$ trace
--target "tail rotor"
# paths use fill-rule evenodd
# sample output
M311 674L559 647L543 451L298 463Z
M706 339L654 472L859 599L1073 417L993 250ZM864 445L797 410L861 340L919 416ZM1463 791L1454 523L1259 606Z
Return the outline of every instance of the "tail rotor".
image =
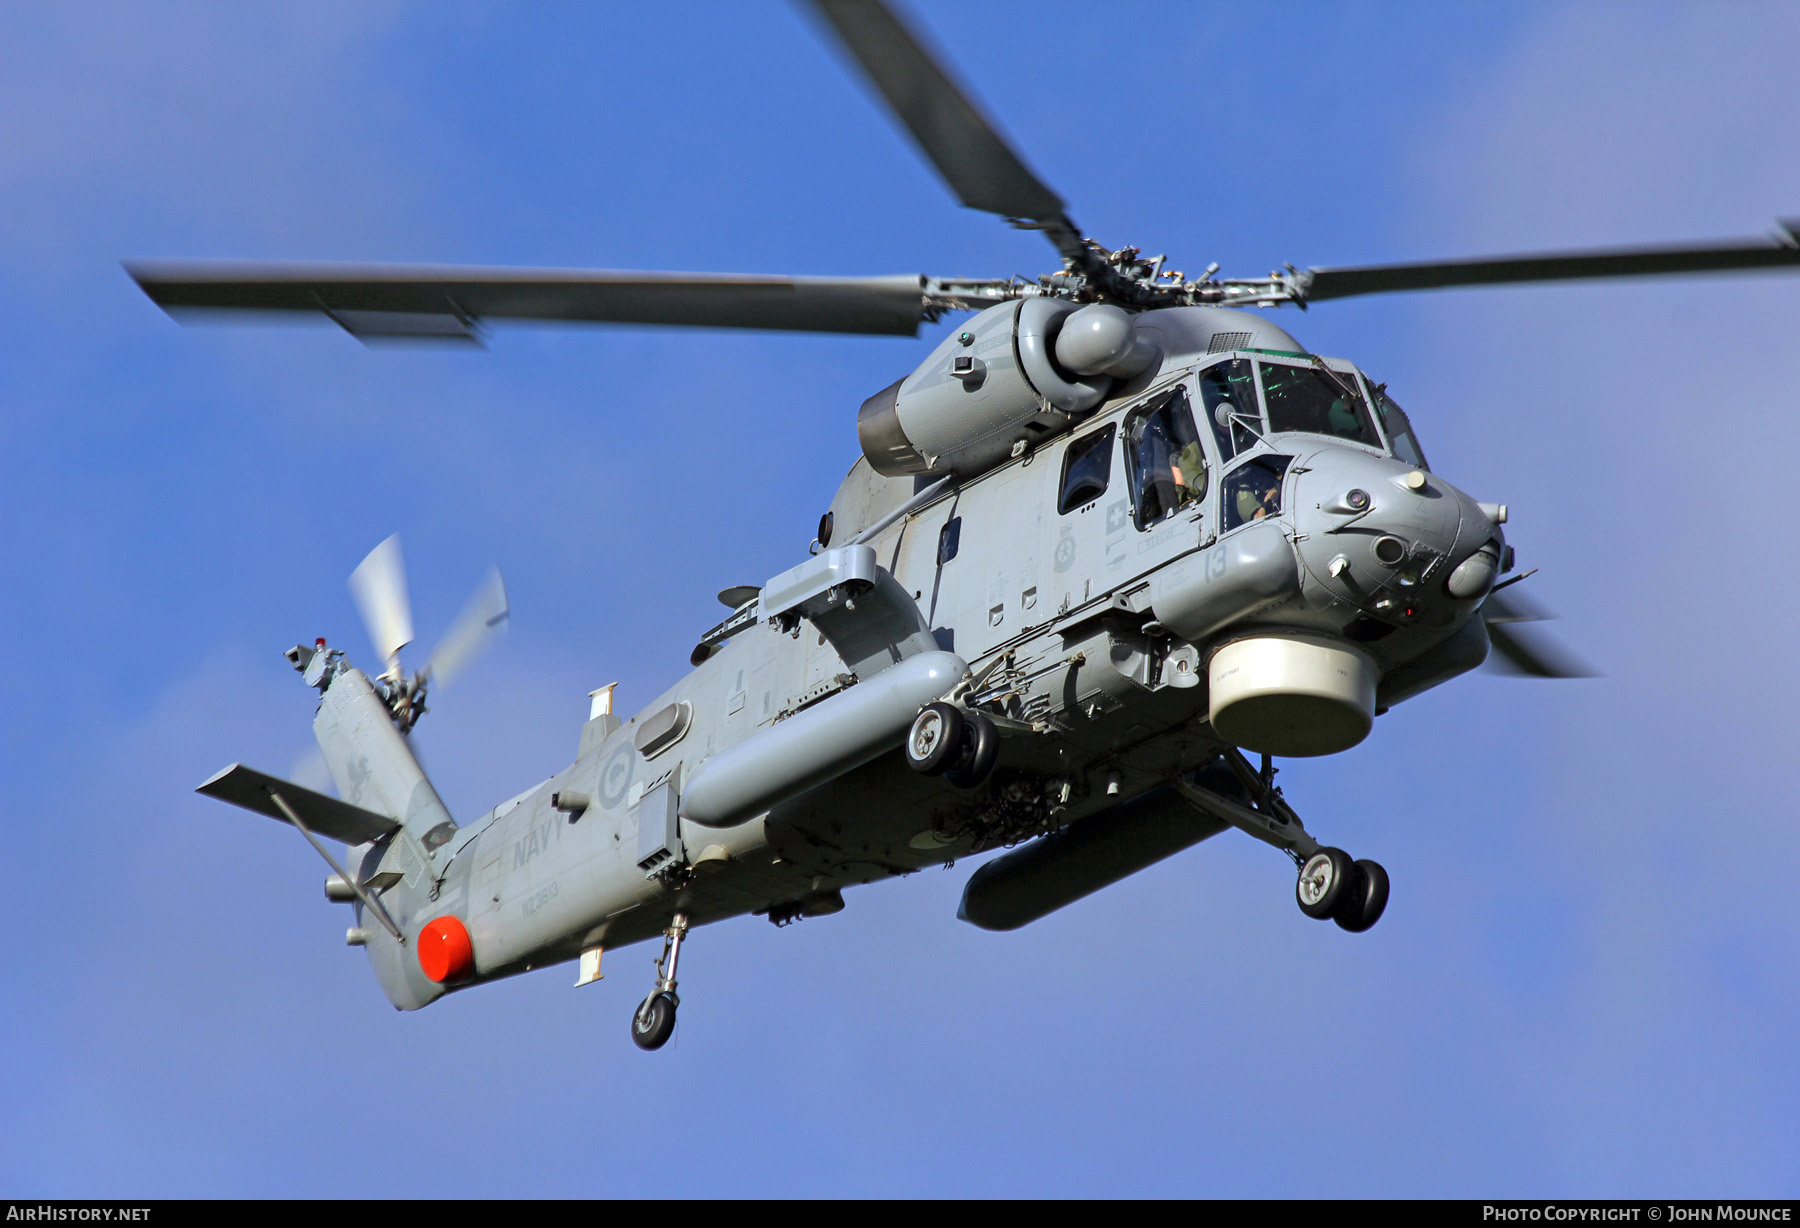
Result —
M441 687L445 685L484 652L509 622L510 612L503 578L497 566L492 566L471 595L458 617L436 646L421 673Z
M443 685L473 662L508 624L510 611L503 579L497 566L491 567L422 669L408 679L400 664L400 651L414 641L413 621L399 536L395 534L378 544L351 574L348 584L375 649L387 666L375 683L401 733L409 733L425 710L426 691L432 682Z
M409 595L399 538L396 533L379 543L351 573L348 583L373 645L386 664L387 675L399 676L399 651L413 641L414 634Z

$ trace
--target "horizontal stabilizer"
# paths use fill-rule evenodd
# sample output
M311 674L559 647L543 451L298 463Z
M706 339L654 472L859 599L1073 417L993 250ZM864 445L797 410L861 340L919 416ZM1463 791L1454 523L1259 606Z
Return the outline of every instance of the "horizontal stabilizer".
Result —
M349 845L357 845L372 841L399 827L398 821L239 764L232 764L196 788L197 792L285 822L286 818L271 796L275 791L309 829Z

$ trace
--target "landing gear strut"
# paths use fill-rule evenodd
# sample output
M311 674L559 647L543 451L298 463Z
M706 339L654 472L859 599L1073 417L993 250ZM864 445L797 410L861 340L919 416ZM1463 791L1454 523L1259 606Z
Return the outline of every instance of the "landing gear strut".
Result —
M1299 818L1272 781L1275 773L1270 757L1264 754L1260 771L1252 767L1239 750L1232 748L1225 752L1222 760L1255 808L1248 807L1202 784L1196 773L1185 774L1174 781L1176 790L1198 809L1288 853L1300 869L1295 896L1302 913L1317 920L1331 919L1348 932L1365 932L1381 918L1388 900L1389 880L1385 869L1372 860L1354 860L1341 849L1319 845L1305 830Z
M689 926L686 913L676 912L666 932L663 953L657 961L658 976L655 988L634 1013L631 1023L632 1040L642 1049L655 1050L663 1046L673 1033L679 1001L676 991L676 972L680 947Z

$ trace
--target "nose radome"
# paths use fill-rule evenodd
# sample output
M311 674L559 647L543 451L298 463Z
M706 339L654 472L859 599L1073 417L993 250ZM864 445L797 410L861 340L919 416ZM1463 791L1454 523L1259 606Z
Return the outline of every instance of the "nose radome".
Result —
M1458 540L1466 510L1475 506L1465 495L1443 479L1396 460L1348 448L1328 448L1303 460L1295 489L1295 523L1298 549L1309 572L1338 598L1361 608L1372 608L1383 594L1423 592L1446 576L1458 552Z

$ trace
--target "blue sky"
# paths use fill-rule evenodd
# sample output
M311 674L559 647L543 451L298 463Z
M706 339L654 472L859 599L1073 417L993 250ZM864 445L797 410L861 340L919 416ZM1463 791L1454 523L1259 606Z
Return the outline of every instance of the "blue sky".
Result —
M311 773L309 696L278 653L320 633L368 655L343 578L376 540L403 533L422 638L432 640L491 559L508 574L513 635L435 705L420 740L448 805L467 819L568 761L591 687L614 679L632 709L677 678L724 585L758 581L796 562L855 449L854 408L922 358L931 342L642 330L498 329L487 352L366 350L331 327L180 328L150 306L118 268L126 256L371 259L818 273L1036 274L1048 247L956 205L803 19L785 4L34 4L0 3L0 557L6 576L0 753L8 972L0 980L0 1190L9 1195L1765 1195L1800 1193L1800 923L1785 870L1795 859L1793 457L1800 442L1800 278L1472 291L1331 304L1277 318L1315 350L1358 360L1410 409L1435 468L1479 498L1505 501L1528 585L1602 679L1548 685L1479 674L1399 707L1352 753L1291 766L1282 781L1316 833L1390 868L1394 901L1378 929L1356 938L1299 917L1285 860L1231 833L1017 933L988 935L953 919L967 865L857 890L843 914L778 931L753 918L704 929L684 952L682 1033L655 1056L630 1047L625 1020L651 979L648 948L615 953L596 988L557 968L397 1015L319 893L321 866L293 834L190 793L226 762ZM1227 271L1748 234L1800 209L1800 10L1788 5L919 4L919 18L1090 234Z

